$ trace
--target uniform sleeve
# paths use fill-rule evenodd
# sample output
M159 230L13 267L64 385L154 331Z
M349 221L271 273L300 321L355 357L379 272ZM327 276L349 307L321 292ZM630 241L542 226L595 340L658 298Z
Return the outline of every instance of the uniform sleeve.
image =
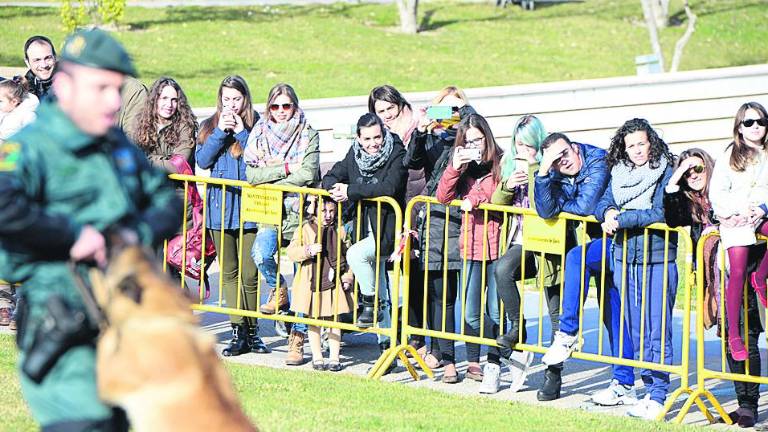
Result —
M46 256L68 257L70 249L83 228L67 215L47 212L40 204L37 198L41 195L42 186L41 181L44 176L43 170L35 165L31 146L23 146L14 142L6 142L0 149L0 206L0 235L14 242L26 245L32 250L45 251Z

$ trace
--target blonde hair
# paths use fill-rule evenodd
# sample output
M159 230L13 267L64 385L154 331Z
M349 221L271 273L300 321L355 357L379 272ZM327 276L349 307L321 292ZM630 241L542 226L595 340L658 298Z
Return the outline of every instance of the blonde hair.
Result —
M464 102L464 104L469 104L468 99L464 91L459 88L455 86L445 86L431 102L434 105L440 104L446 97L452 95L458 98Z

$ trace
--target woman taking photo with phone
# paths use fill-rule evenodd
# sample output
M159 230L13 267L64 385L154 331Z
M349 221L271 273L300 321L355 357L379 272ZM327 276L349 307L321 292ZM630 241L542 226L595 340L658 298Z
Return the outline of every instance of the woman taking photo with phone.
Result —
M226 187L226 194L222 193L222 187L210 186L206 189L207 213L206 227L211 230L220 265L224 299L228 307L254 311L257 305L257 269L249 255L256 236L256 223L248 222L243 223L242 243L239 242L241 191L239 187ZM210 170L212 178L246 181L246 166L243 159L243 150L251 129L259 116L252 108L250 90L242 77L234 75L224 79L219 87L216 112L202 123L196 153L197 163L200 168ZM232 340L222 352L223 356L237 356L248 352L265 353L271 352L258 335L258 324L256 319L231 314ZM238 297L238 277L242 286L242 291ZM242 273L238 274L238 262L242 262Z
M473 114L459 124L453 155L437 187L437 199L445 205L456 199L461 199L462 223L458 246L464 260L461 276L465 313L465 334L495 339L499 331L499 300L493 276L499 249L500 216L476 209L480 204L489 203L501 179L500 159L503 153L497 144L486 120L478 114ZM500 360L499 350L488 350L488 364L484 373L480 368L480 345L467 342L468 378L482 381L498 379ZM482 286L484 272L487 285ZM491 385L483 385L482 391Z

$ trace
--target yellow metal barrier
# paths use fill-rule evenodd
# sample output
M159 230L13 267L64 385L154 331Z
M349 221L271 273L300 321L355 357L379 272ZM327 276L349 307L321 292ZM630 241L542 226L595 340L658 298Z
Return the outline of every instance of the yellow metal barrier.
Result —
M380 327L378 316L380 310L378 264L374 299L374 312L373 325L368 328L356 327L359 288L356 280L353 291L352 308L352 323L340 322L338 311L338 298L341 288L340 273L337 262L336 281L336 296L333 320L322 319L281 314L264 314L256 307L249 311L242 307L242 284L243 252L238 259L238 297L235 305L225 304L223 297L223 279L219 277L219 294L212 304L206 304L203 280L204 271L201 272L199 283L199 302L193 305L193 309L201 311L279 321L383 335L390 338L390 348L384 352L369 373L369 377L380 377L386 369L381 369L385 359L392 354L397 343L399 311L397 306L400 286L400 271L399 262L393 262L393 282L390 288L391 310L391 326L387 328ZM283 206L283 193L296 194L299 200L298 211L298 226L294 235L302 235L302 225L305 218L304 211L304 203L309 196L328 197L326 190L270 184L254 186L242 181L173 174L169 176L172 180L184 183L184 209L189 205L187 191L191 184L198 184L203 203L203 231L206 232L207 213L208 209L206 197L209 188L221 188L224 197L228 189L237 188L244 194L248 191L265 192L269 201L269 192L280 194L279 207ZM388 206L394 214L396 231L393 239L396 248L399 241L402 224L402 212L398 203L390 197L380 197L364 200L366 205L375 204L377 231L376 237L377 263L381 258L380 253L382 222L381 218L382 206ZM355 209L355 216L357 229L354 234L355 242L361 240L361 229L363 214L363 202L358 202ZM184 241L182 260L182 269L186 266L187 213L185 211L181 234ZM278 241L277 264L278 282L280 277L280 257L283 251L281 226L277 226ZM241 211L239 231L239 241L242 245L245 221ZM342 227L342 204L337 204L337 229ZM262 278L259 273L257 283L257 304L262 296ZM217 251L220 268L223 261L231 258L222 255ZM280 303L280 290L278 289L275 297L275 310ZM417 377L416 373L403 356L404 362L413 376ZM321 205L316 205L318 224L321 219ZM222 199L222 221L226 212L226 200ZM180 282L182 289L186 289L186 278L182 277ZM224 228L210 234L224 236ZM337 251L340 251L342 239L338 237ZM202 250L205 250L206 236L203 236ZM204 253L201 269L206 269ZM317 254L317 264L319 269L321 257ZM312 294L319 295L319 289ZM269 209L264 208L265 213L269 213ZM318 285L321 278L316 278Z
M643 361L643 348L644 329L648 324L640 320L640 353L639 360L621 358L603 354L603 329L602 320L605 306L605 290L601 289L598 326L598 352L584 352L583 344L572 354L574 358L590 361L648 369L672 373L680 377L680 387L670 395L659 419L663 419L679 395L692 393L688 383L690 338L691 290L693 286L692 254L693 250L691 239L683 228L672 229L663 224L655 224L642 229L645 240L643 274L646 275L648 235L651 230L664 232L665 247L668 251L671 232L678 235L678 246L684 249L683 270L680 274L681 285L684 290L682 332L682 341L679 348L681 360L678 364L668 364L664 362L665 333L662 334L661 362ZM484 326L481 322L479 337L466 335L463 329L458 333L445 329L445 302L443 302L443 323L432 323L441 330L427 329L427 318L419 328L408 323L408 314L404 313L401 336L401 343L385 362L385 366L396 356L403 358L405 351L414 351L407 342L411 334L498 347L495 339L484 335ZM490 204L481 204L478 209L483 212L484 234L484 246L487 246L488 220L494 214L503 214L500 244L502 248L499 258L504 254L510 215L522 215L532 222L539 218L534 210ZM539 353L547 351L543 341L544 298L543 271L539 270L538 340L536 344L517 343L515 349ZM410 201L406 209L406 231L413 229L410 215L418 203L427 207L424 213L427 219L424 225L429 226L430 206L441 205L434 197L419 196ZM577 233L581 244L587 243L587 223L597 223L594 218L577 216L563 213L558 217L567 221L582 223ZM412 272L421 270L411 268L411 261L406 259L404 263L405 282L403 296L404 301L403 310L407 312L410 288L408 275ZM484 316L488 299L484 295L486 284L486 263L484 259L482 269L481 320ZM463 324L466 308L466 281L460 281L461 320ZM624 324L625 310L626 277L622 277L622 287L617 287L621 292L621 317ZM565 263L564 254L561 259L560 296L562 309ZM668 278L665 270L663 280L663 312L667 307L667 293ZM606 253L605 246L602 255L601 286L605 286ZM579 311L579 328L578 339L583 340L583 310L583 301ZM642 310L646 310L646 281L644 276L642 290ZM504 306L500 304L500 334L504 334ZM457 245L448 245L447 228L449 216L446 214L446 233L443 246L444 251ZM446 209L448 213L452 207L458 212L462 201L453 201ZM626 275L626 240L623 255L622 276ZM422 364L420 356L413 355L428 375L432 377L432 372ZM524 293L521 293L520 322L523 323ZM583 277L586 248L581 248L582 260L581 274ZM412 242L408 240L403 256L409 257ZM526 280L524 260L520 268L522 282ZM667 251L664 263L675 262L676 257L669 256ZM623 352L623 331L621 331L618 352ZM584 298L585 285L581 277L580 298ZM428 251L422 251L424 262L429 262ZM666 313L662 313L662 328L665 328ZM540 258L545 260L545 251L537 252ZM528 246L523 243L523 261ZM427 304L427 290L425 290L423 304ZM463 266L466 271L467 259L465 254ZM682 421L682 413L675 421ZM523 336L521 326L519 340ZM465 231L465 247L467 236Z
M732 420L712 392L706 389L706 381L713 379L761 384L768 384L768 376L756 376L749 373L750 358L745 359L745 373L741 374L726 371L727 354L726 347L726 318L724 294L726 289L725 262L725 250L722 246L718 248L718 255L716 259L719 275L717 310L719 310L717 324L721 332L720 345L720 370L709 369L706 365L704 312L705 308L705 281L702 275L702 267L705 261L704 254L705 243L708 238L719 236L719 231L711 231L702 236L697 245L696 255L697 269L697 313L696 326L697 348L697 389L681 410L680 416L684 416L690 409L694 401L711 424L717 421L704 403L705 399L709 400L712 406L727 424L733 424ZM749 287L749 277L746 277L742 308L744 344L749 347L749 314L747 310L747 291ZM758 235L759 239L766 240L766 238ZM760 308L759 301L755 300Z

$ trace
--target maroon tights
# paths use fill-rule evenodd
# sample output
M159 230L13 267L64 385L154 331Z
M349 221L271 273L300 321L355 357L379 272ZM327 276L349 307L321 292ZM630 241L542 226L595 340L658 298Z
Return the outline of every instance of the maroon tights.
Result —
M728 322L728 335L729 339L740 338L740 332L739 319L741 311L743 295L743 291L746 278L746 274L749 246L735 246L727 249L730 266L730 273L726 290L726 310ZM768 276L768 252L763 257L756 271L756 279L765 281ZM768 223L763 223L757 230L758 233L768 236Z

